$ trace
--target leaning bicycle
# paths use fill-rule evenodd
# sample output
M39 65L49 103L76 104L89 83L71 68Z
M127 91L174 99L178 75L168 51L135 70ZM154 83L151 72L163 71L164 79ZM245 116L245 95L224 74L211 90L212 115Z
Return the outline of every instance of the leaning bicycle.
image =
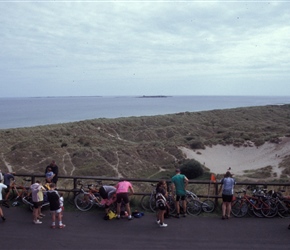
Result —
M78 184L82 187L80 187L80 193L77 195L76 196L74 200L74 203L77 209L84 212L84 211L88 211L95 205L98 207L103 208L104 206L105 205L101 203L102 199L99 193L93 187L95 186L91 184L87 185L87 190L84 189L84 185L81 183Z
M69 202L69 204L74 205L75 205L75 198L78 194L82 193L81 187L82 189L85 184L81 181L78 181L77 184L77 186L81 186L78 188L69 190L67 193L65 200ZM102 185L102 181L97 181L97 185L100 186ZM89 185L91 185L90 183Z
M151 207L154 207L155 205L156 186L155 184L151 183L152 189L151 193L148 196L147 194L143 195L140 201L140 204L143 210L144 209L146 211L152 211ZM155 208L154 210L156 210Z
M215 205L213 201L209 199L208 199L201 201L196 194L188 190L186 190L187 208L187 212L192 215L197 215L201 213L201 211L208 213L210 213L214 211L215 207Z

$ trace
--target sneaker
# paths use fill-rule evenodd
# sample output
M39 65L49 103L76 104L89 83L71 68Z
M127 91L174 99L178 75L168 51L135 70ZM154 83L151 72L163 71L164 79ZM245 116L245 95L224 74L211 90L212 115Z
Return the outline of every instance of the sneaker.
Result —
M177 214L176 213L175 218L180 218L180 216L181 215Z
M121 218L120 215L116 215L118 216L115 218L120 219Z
M222 220L225 220L227 218L224 216L222 216Z
M186 217L186 214L184 212L183 217Z
M128 220L132 220L133 218L130 214L128 217Z
M41 218L42 217L45 217L45 214L40 213Z
M3 222L4 221L7 219L3 216L1 217Z
M34 221L33 220L34 224L42 224L42 222L38 220Z
M168 225L164 223L162 224L160 224L159 227L167 227Z
M60 225L59 224L59 229L62 229L67 226L64 224Z
M55 225L51 225L51 228L54 229L57 227Z
M159 224L160 224L160 220L157 220L156 223Z

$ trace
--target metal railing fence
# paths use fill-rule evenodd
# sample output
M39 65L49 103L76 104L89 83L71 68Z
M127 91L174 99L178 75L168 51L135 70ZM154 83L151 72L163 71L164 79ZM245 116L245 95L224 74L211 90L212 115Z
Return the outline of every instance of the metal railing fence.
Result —
M58 176L59 179L58 190L65 192L74 191L78 190L78 181L86 182L90 181L91 184L95 182L101 181L106 184L115 184L124 178L106 177L94 176ZM220 198L221 200L221 195L218 191L220 185L218 180L215 182L208 180L189 180L188 189L196 194L199 198L207 198L214 199L217 205ZM250 187L253 189L258 186L263 186L269 189L274 190L278 190L285 189L285 195L290 195L290 183L270 182L237 182L234 190L238 190L242 188ZM132 178L125 178L128 181L132 182L135 190L134 196L135 195L141 196L146 195L150 195L152 188L151 183L156 183L161 179L154 179ZM33 183L37 180L45 180L45 175L23 174L16 174L16 183L19 179L19 177L31 179L31 183ZM170 179L165 181L168 181L166 182L170 183Z

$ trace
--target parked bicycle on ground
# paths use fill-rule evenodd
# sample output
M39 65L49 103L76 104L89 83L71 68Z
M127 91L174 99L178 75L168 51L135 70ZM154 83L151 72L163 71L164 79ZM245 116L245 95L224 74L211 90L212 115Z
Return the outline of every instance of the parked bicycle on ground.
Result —
M34 205L32 198L32 193L30 189L30 185L29 187L25 187L26 192L25 190L23 197L22 195L22 202L29 207L30 210L33 211ZM44 194L44 199L42 205L41 203L41 208L47 208L49 207L49 203L47 199L46 192L47 191L43 192ZM24 181L30 182L31 185L31 180L27 179Z

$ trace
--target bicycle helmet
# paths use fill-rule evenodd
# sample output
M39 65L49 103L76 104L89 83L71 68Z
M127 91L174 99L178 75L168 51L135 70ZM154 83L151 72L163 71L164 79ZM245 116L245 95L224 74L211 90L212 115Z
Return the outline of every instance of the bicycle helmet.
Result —
M138 213L134 214L134 217L137 218L141 218L142 216L142 214L141 213Z

